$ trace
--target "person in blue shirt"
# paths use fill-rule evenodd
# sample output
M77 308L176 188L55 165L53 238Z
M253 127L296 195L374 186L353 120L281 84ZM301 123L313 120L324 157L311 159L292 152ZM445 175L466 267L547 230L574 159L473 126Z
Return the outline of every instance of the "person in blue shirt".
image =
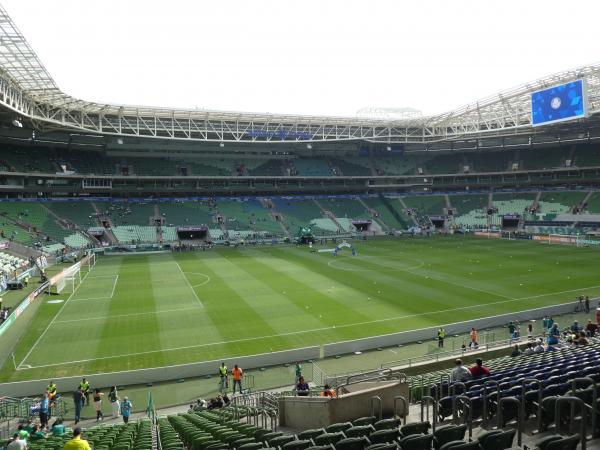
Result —
M49 404L48 393L44 392L42 399L40 403L39 413L40 423L41 428L43 429L48 427L48 420Z
M553 323L553 324L548 333L548 345L554 345L558 344L559 338L561 334L558 325L558 323Z
M131 413L133 407L131 402L129 401L128 397L124 397L124 399L121 405L121 412L123 419L124 423L128 423L129 417Z

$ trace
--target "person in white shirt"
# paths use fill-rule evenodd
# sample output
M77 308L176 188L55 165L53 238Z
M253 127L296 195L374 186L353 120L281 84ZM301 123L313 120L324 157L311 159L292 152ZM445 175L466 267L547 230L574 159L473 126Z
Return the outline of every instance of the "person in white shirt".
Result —
M472 379L472 375L470 371L465 367L464 367L461 359L456 359L455 364L456 364L455 368L451 371L451 381L456 382L463 382L468 381Z

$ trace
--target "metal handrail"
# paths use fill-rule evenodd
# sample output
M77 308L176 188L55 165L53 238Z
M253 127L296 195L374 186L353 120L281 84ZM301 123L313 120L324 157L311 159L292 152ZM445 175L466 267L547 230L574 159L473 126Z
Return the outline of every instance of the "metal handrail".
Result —
M494 380L486 380L483 384L483 420L484 424L487 424L490 418L488 408L489 403L488 396L488 387L492 386L496 388L497 401L500 399L500 389L498 381Z
M573 426L575 414L575 404L580 407L582 417L580 423L580 436L581 450L586 450L587 442L587 419L586 415L587 413L586 406L582 399L572 396L564 396L556 399L555 406L555 429L557 434L560 434L560 418L561 412L560 405L567 402L570 406L570 414L569 433L572 434L571 431Z
M596 425L598 416L597 406L597 384L593 378L589 377L584 377L580 378L576 378L572 380L572 386L571 390L574 395L576 390L579 384L587 383L587 385L591 385L593 390L592 393L592 403L589 409L591 413L591 424L592 432L591 439L597 437L598 433L596 429Z
M379 410L378 419L381 419L383 416L383 404L382 399L378 396L374 396L370 398L371 412L371 416L375 416L375 404L376 402L379 406Z
M535 378L524 378L522 381L522 406L523 414L525 414L526 405L525 396L527 390L527 386L535 383L537 386L538 396L537 407L536 420L538 433L541 429L542 425L542 411L543 389L543 385L541 381Z
M505 403L510 403L516 405L517 409L517 445L520 447L522 444L522 435L524 418L523 416L522 403L515 397L504 397L499 400L498 405L498 429L503 429L503 407Z
M472 399L464 395L458 395L453 398L452 405L453 422L455 425L459 425L459 417L458 412L459 404L463 406L463 416L464 421L467 425L469 434L469 440L472 436L473 427L472 412Z
M395 396L393 400L394 410L394 417L398 416L402 418L402 421L403 425L406 425L407 418L409 410L408 402L404 396ZM404 413L403 415L398 414L398 410L397 405L398 402L402 404Z
M422 396L420 401L421 407L421 413L420 418L422 423L426 420L429 421L429 404L433 405L432 406L432 410L433 420L431 421L432 425L432 433L436 430L438 414L437 415L438 409L438 405L436 399L431 396Z

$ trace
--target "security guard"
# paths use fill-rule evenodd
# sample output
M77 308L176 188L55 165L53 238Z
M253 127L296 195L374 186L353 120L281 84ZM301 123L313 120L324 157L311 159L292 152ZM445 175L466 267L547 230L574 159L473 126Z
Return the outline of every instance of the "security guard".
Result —
M79 385L79 389L81 390L84 395L86 400L86 404L89 405L89 396L90 386L89 382L87 382L86 378L83 378Z
M444 330L441 326L437 334L438 342L438 348L443 348L444 346L445 331Z
M222 363L218 370L219 370L220 382L220 392L223 393L225 392L227 387L228 387L228 376L227 367L223 361Z

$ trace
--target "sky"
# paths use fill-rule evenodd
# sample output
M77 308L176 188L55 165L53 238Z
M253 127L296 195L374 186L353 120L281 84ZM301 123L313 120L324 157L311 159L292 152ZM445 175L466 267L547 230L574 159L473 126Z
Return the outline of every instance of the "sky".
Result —
M600 1L511 0L495 1L431 0L214 0L95 0L0 0L2 4L60 87L66 93L85 100L121 104L289 114L353 116L364 107L413 107L427 115L444 112L553 73L600 61L600 27L596 26L600 11Z

